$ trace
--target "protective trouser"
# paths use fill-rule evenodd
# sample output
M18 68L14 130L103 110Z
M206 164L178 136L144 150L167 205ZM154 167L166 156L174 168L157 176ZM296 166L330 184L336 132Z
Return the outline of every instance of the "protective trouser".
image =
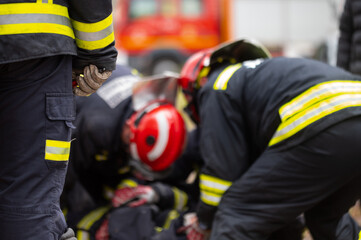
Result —
M72 64L71 56L55 56L45 58L14 63L0 65L0 239L28 240L32 239L41 240L58 240L67 228L64 217L60 209L59 202L67 169L70 147L72 122L75 118L75 108L72 90L71 70Z
M243 176L230 187L222 199L212 227L211 240L239 239L246 240L264 240L273 232L304 213L306 224L315 240L358 240L360 230L358 226L347 213L350 208L360 196L361 168L361 117L354 117L330 127L314 137L291 149L283 151L279 150L275 147L266 150Z

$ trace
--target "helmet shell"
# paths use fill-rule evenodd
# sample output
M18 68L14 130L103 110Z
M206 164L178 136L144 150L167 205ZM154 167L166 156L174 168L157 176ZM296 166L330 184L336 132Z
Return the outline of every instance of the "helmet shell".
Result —
M181 115L172 104L155 102L149 105L143 109L133 114L127 123L130 127L131 132L130 143L130 151L133 159L140 161L150 168L148 170L157 171L161 171L170 167L171 165L180 155L183 152L186 140L186 130L185 123Z

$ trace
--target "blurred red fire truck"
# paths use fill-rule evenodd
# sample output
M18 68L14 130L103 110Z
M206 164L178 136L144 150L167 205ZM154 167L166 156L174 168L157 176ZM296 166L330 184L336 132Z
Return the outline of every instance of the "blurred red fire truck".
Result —
M231 0L118 0L116 4L114 15L115 21L115 27L116 46L120 51L124 52L127 57L129 65L137 69L145 75L155 74L163 72L164 70L179 71L186 58L198 50L214 46L231 38L231 25L230 21L231 17Z

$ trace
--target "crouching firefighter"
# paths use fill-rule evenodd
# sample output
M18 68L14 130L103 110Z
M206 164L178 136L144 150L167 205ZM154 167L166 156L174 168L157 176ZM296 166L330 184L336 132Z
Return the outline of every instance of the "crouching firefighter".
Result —
M194 231L210 233L210 240L240 239L244 240L265 239L294 221L303 214L305 222L314 239L359 239L360 228L347 213L360 195L361 165L360 157L361 125L361 78L335 67L309 59L277 57L271 59L263 46L252 40L240 39L195 54L189 58L183 67L179 81L188 97L193 118L199 121L201 130L200 144L201 152L204 162L200 177L201 200L197 212L197 221L194 221Z
M75 231L78 239L104 239L116 237L120 239L135 239L162 235L166 239L176 235L177 224L182 222L182 213L195 207L194 203L198 197L198 193L185 184L184 174L177 173L181 169L188 173L190 168L183 167L183 163L190 158L183 150L188 149L187 140L192 138L192 134L188 134L183 118L174 106L177 89L177 79L168 77L160 79L141 79L125 66L118 66L108 81L94 94L88 97L77 97L78 118L75 123L76 130L73 136L75 139L71 153L71 168L67 180L74 179L73 183L68 186L63 194L63 205L66 212L67 222ZM84 193L78 201L79 189ZM161 98L167 94L166 100ZM164 88L169 92L164 94ZM139 93L134 93L137 88Z

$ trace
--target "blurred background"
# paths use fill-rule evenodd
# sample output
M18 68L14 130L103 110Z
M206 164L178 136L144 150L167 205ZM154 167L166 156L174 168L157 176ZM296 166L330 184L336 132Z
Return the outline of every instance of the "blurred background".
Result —
M119 62L135 68L145 75L157 74L167 70L179 72L186 58L200 49L211 47L232 39L246 37L255 38L265 45L271 52L273 56L305 57L317 59L335 65L336 57L339 18L343 9L344 0L113 0L116 41L116 46L119 51Z

